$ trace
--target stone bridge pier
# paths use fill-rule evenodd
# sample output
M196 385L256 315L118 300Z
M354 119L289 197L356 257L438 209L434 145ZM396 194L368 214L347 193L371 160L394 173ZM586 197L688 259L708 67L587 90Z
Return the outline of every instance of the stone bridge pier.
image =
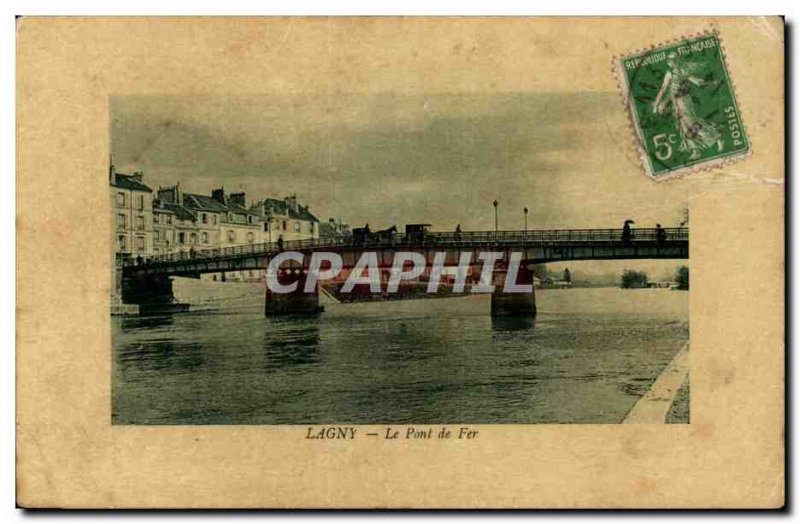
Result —
M514 316L535 316L537 311L533 283L533 264L529 261L523 261L520 265L515 284L522 286L529 286L529 291L521 292L507 292L505 284L508 277L508 268L497 268L493 275L493 282L495 289L491 296L491 316L495 317Z
M274 277L281 286L297 285L294 291L287 293L278 293L273 291L267 285L265 301L265 315L270 316L300 314L304 315L321 313L324 309L319 302L319 283L317 283L312 292L305 292L307 273L300 264L290 261L282 266Z
M120 292L123 304L133 304L138 305L142 314L182 311L188 309L188 304L177 304L173 292L172 278L165 275L133 275L122 278L120 283L121 287Z

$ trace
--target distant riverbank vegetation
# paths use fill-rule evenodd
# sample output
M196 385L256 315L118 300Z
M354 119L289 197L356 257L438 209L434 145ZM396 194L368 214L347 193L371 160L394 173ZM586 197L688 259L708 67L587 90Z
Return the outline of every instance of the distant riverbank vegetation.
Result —
M677 288L680 290L689 290L689 268L686 266L681 266L676 270L675 280L678 284Z
M630 270L624 270L620 279L620 287L624 289L629 289L644 288L648 287L648 278L646 273L642 271Z

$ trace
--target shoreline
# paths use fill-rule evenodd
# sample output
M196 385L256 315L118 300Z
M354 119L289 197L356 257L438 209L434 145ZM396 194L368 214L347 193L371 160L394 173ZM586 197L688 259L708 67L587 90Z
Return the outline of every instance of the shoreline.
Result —
M666 424L672 412L673 423L689 423L690 414L689 409L689 390L690 386L689 377L689 352L690 342L686 341L670 363L664 369L651 386L649 390L638 400L624 418L621 424Z

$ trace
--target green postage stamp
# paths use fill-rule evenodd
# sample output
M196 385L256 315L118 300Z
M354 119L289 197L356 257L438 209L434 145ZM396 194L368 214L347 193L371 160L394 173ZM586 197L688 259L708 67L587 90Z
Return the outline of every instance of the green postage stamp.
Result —
M647 50L620 57L615 60L621 88L630 112L643 164L651 177L661 179L695 170L722 164L747 153L750 148L725 62L718 35L714 33L706 33Z

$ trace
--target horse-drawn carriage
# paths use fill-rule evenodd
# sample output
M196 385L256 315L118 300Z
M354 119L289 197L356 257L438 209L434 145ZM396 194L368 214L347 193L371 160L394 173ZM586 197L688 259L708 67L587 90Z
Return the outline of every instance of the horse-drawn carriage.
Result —
M363 246L368 244L389 245L396 243L398 230L395 225L386 229L372 232L368 224L361 228L352 228L352 234L353 244L357 246ZM409 224L405 226L405 239L407 243L418 244L423 243L428 231L430 224Z
M353 228L352 232L353 244L358 246L362 246L368 244L393 244L397 235L397 227L393 225L392 227L374 232L371 231L368 224L362 228Z
M419 244L423 243L431 225L432 224L407 224L405 227L406 241L412 244Z

